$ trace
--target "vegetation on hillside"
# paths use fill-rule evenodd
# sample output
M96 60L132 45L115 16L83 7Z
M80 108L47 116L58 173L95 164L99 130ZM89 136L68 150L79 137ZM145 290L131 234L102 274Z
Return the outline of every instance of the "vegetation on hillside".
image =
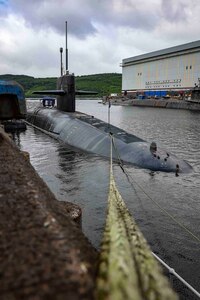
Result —
M121 84L122 78L121 74L115 73L105 73L103 74L98 74L83 76L77 76L76 79L76 89L91 90L97 91L99 96L108 95L111 93L120 93L121 91Z
M76 89L96 91L98 92L98 98L104 95L108 95L111 93L121 93L121 87L122 75L118 73L105 73L103 74L86 75L80 76L76 76L75 81L76 85ZM0 75L0 80L12 80L16 81L22 85L25 91L25 97L39 97L31 93L34 91L56 89L56 84L57 78L53 77L45 78L35 78L30 76L22 75L15 75L8 74L4 75Z

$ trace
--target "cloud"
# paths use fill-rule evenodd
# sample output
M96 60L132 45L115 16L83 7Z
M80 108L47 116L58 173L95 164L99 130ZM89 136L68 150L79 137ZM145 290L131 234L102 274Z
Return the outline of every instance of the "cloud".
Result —
M196 0L186 1L188 0L179 0L175 1L169 0L168 1L162 0L162 15L160 26L156 29L155 34L158 39L162 39L168 42L169 46L174 44L176 45L193 41L198 40L200 35L199 19L200 9L200 2Z
M53 74L55 75L55 68L58 64L58 61L56 53L56 48L54 44L54 40L62 42L62 37L57 36L54 32L50 30L45 32L42 31L36 32L25 26L25 22L24 21L13 16L9 16L6 20L4 20L3 28L0 27L0 40L5 42L1 43L0 52L0 57L4 58L0 60L0 65L1 73L3 74L7 73L18 74L32 74L37 75L37 73L42 73L46 76L50 75L53 69L54 70Z
M0 16L4 16L7 12L7 1L5 0L0 0Z
M82 1L66 1L60 0L58 5L58 1L50 0L36 0L32 1L20 0L11 0L12 13L19 14L26 20L27 25L32 27L36 30L41 29L51 28L57 32L63 34L65 30L65 21L68 21L69 27L69 32L74 35L80 38L85 38L88 34L92 34L96 32L96 30L91 21L93 13L92 4L90 7L90 1L84 1L84 6Z
M165 1L167 0L162 0L162 10L164 19L174 23L185 22L183 21L187 20L187 11L190 5L189 4L187 0L179 0L175 1L171 0Z
M200 6L199 0L166 0L109 0L79 0L73 1L61 0L57 1L53 0L36 0L32 1L22 0L10 0L8 12L22 17L28 26L34 30L45 30L50 28L62 36L65 32L65 21L68 21L68 30L69 34L73 35L80 39L85 39L89 36L95 36L99 31L100 24L109 30L111 27L116 29L130 27L133 31L138 30L151 33L157 32L164 28L163 24L171 28L171 24L183 26L182 30L184 33L184 24L192 22L193 17L198 19ZM174 36L174 32L171 32L172 39ZM185 39L188 39L186 34Z
M8 3L7 0L0 0L0 6L2 7L7 6Z
M0 0L0 37L1 41L0 54L0 69L2 73L26 74L36 76L59 76L59 47L65 48L65 21L68 20L68 35L69 63L70 71L75 72L76 75L109 72L121 72L119 65L123 58L145 53L188 42L198 40L200 35L199 19L200 11L200 0L139 0L78 0L74 1L60 0L36 0L32 1L22 0Z
M159 14L160 0L153 0L149 2L146 0L135 1L131 0L84 0L68 1L60 0L58 5L58 1L50 0L36 0L32 1L22 0L10 0L12 12L19 14L24 18L29 25L35 28L52 28L58 32L64 33L64 22L67 20L69 24L69 32L74 35L84 39L88 35L92 35L96 33L97 29L93 23L107 24L108 26L111 24L116 27L125 26L136 28L148 28L148 30L153 29L158 24L159 18Z

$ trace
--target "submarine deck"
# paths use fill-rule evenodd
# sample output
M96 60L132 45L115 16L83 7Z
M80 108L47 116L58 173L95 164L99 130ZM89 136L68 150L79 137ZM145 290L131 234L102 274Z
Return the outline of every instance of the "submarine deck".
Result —
M119 139L128 144L130 143L139 142L144 142L144 140L119 128L115 126L105 122L93 116L84 114L85 113L78 112L74 112L76 113L66 113L78 119L95 127L103 132L107 133L111 133L118 139Z

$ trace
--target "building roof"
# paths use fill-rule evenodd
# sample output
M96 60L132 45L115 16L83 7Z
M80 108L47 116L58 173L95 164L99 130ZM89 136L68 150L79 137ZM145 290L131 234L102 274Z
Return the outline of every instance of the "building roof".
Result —
M122 66L133 63L139 62L142 60L149 60L160 57L161 56L176 54L177 54L180 52L182 52L190 50L195 50L196 48L200 48L200 40L196 41L180 45L152 52L128 58L122 60Z

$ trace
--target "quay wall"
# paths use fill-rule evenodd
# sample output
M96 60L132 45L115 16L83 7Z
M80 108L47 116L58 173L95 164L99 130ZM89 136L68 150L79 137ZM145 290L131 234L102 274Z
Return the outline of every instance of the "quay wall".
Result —
M95 268L97 257L97 253L83 233L79 224L75 221L79 220L81 213L80 208L69 203L58 201L37 173L30 163L26 155L21 152L4 131L0 127L0 236L1 240L0 247L0 291L1 299L62 299L93 299L95 275Z
M191 102L182 100L174 100L168 99L170 100L161 99L163 100L155 99L146 99L142 100L134 99L126 100L120 99L114 100L112 100L112 104L115 105L139 106L144 107L164 108L173 109L182 109L191 110L200 111L200 102L198 103Z

